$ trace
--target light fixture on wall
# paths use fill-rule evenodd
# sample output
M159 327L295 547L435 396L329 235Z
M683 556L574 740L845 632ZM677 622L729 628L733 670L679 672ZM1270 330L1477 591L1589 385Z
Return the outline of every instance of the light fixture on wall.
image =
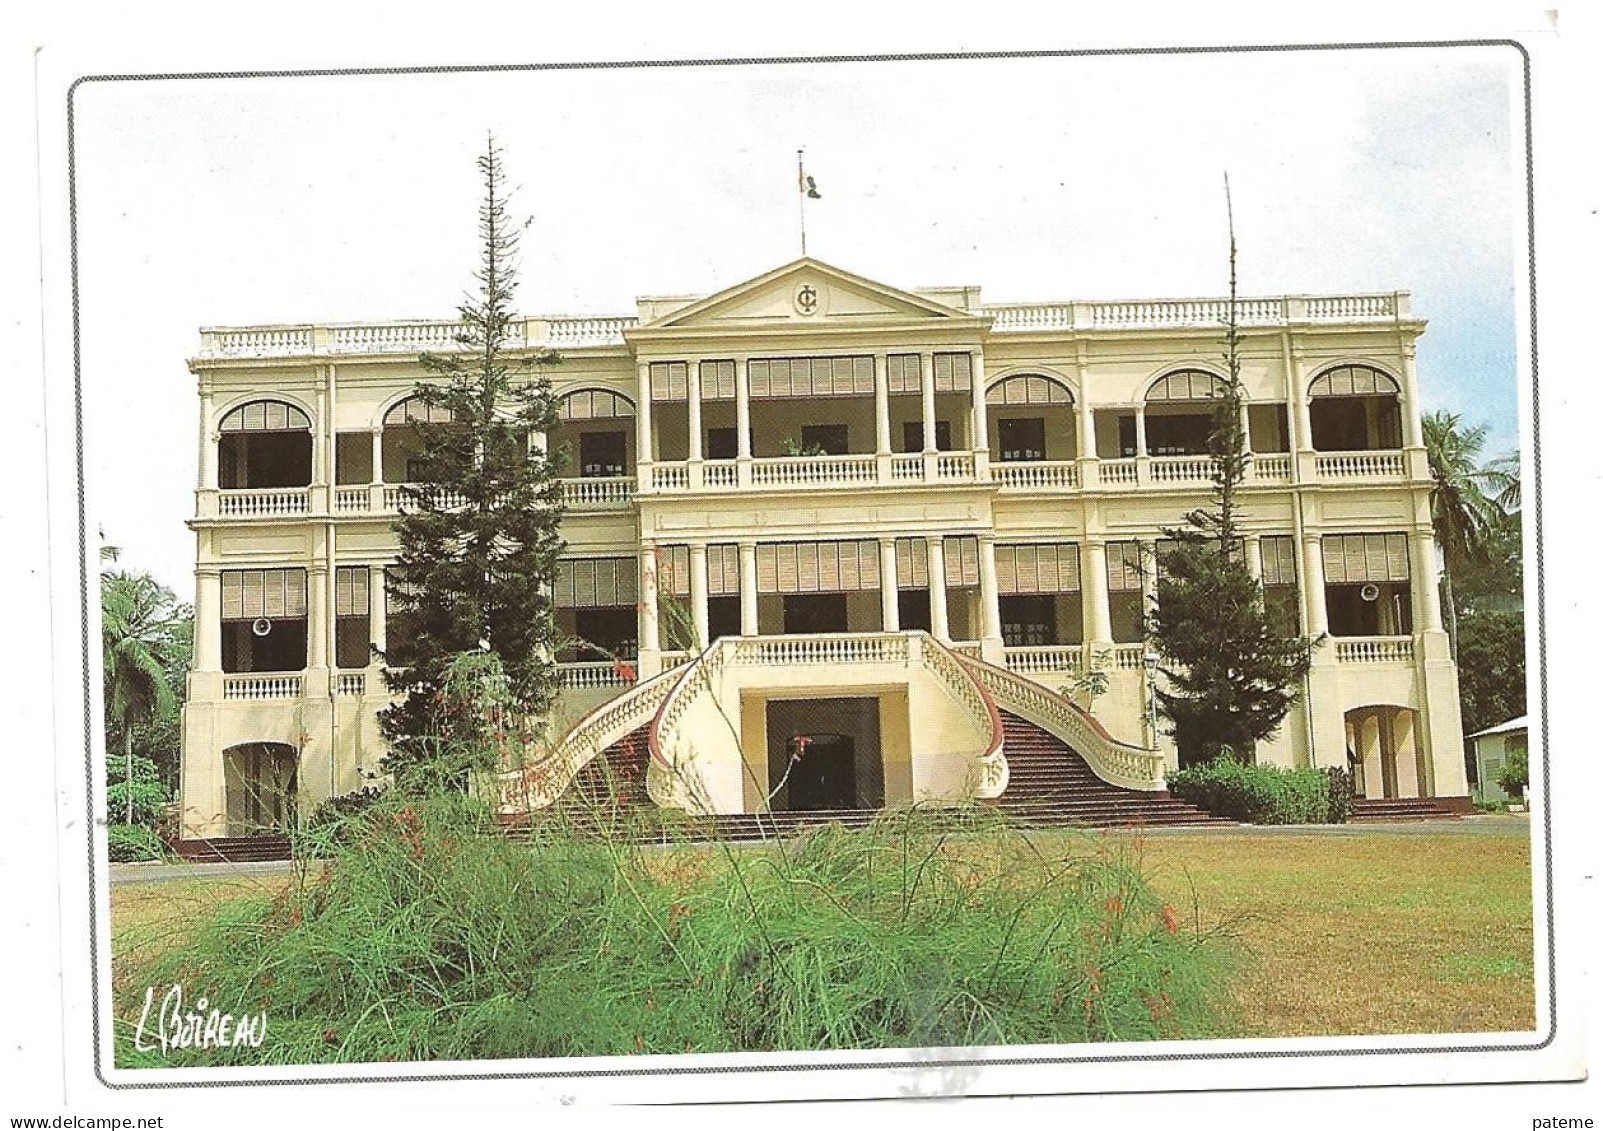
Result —
M251 630L254 635L260 637L266 637L271 631L272 623L268 618L260 617L252 621Z
M1366 583L1360 590L1360 596L1363 601L1371 603L1377 601L1380 594L1379 587L1373 583Z

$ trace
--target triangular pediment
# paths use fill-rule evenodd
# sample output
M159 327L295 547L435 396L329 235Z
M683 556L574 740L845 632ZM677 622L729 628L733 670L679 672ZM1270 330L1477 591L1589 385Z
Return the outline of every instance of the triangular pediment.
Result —
M684 306L648 324L645 329L720 329L785 323L804 324L846 324L967 319L969 313L853 274L811 258L802 258L761 276Z

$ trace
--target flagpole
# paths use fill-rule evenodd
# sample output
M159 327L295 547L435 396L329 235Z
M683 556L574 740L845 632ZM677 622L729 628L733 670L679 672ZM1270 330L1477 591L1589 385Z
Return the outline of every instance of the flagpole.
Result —
M801 253L802 257L806 257L805 208L806 197L803 164L803 150L799 148L797 152L798 176L798 209Z

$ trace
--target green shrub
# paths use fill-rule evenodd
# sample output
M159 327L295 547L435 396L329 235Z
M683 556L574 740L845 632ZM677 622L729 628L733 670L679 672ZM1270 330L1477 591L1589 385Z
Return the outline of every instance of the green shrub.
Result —
M555 820L534 825L523 843L501 834L487 811L462 798L412 802L389 797L368 809L362 827L321 870L309 870L279 897L233 904L186 947L139 970L129 985L181 984L220 1010L269 1015L269 1039L260 1047L140 1059L126 1038L139 1004L124 1002L120 1063L284 1063L570 1056L1132 1040L1215 1035L1230 1024L1234 951L1227 938L1157 898L1123 839L1052 836L1038 845L989 814L976 812L956 831L916 810L899 811L858 832L827 826L795 840L730 848L718 845L633 847L613 838L576 836Z
M1171 772L1167 779L1172 794L1206 809L1215 815L1253 824L1294 824L1330 822L1333 781L1318 769L1286 769L1258 764L1247 764L1222 756L1212 762Z
M1512 799L1523 800L1529 780L1527 748L1517 747L1508 752L1507 758L1498 775L1498 783Z
M330 855L334 846L349 838L363 823L364 815L384 797L385 790L378 786L366 786L357 790L326 799L316 806L301 829L296 832L296 856L321 858Z
M1354 791L1352 774L1347 768L1332 765L1323 769L1328 781L1328 822L1335 824L1347 823L1352 816L1354 805Z
M165 845L153 829L140 825L111 824L107 829L108 857L112 862L128 862L161 859L165 854Z

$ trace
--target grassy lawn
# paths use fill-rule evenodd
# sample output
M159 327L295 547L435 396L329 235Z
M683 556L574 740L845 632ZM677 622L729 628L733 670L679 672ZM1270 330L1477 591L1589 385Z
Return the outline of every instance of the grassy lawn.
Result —
M1141 838L1140 852L1156 889L1189 919L1194 904L1204 927L1227 922L1249 955L1238 991L1243 1036L1351 1035L1534 1029L1533 941L1529 841L1512 821L1507 835L1170 834ZM142 959L182 943L211 911L226 902L273 893L289 882L285 876L221 876L165 882L117 884L111 889L113 954L119 1000L143 992L129 982ZM1041 835L1043 846L1056 838L1071 851L1088 840L1074 833Z
M1193 891L1205 925L1232 918L1251 957L1239 996L1247 1036L1347 1035L1531 1030L1535 1027L1530 851L1527 836L1375 835L1346 837L1283 834L1256 836L1167 835L1145 839L1143 855L1156 888L1189 910Z

